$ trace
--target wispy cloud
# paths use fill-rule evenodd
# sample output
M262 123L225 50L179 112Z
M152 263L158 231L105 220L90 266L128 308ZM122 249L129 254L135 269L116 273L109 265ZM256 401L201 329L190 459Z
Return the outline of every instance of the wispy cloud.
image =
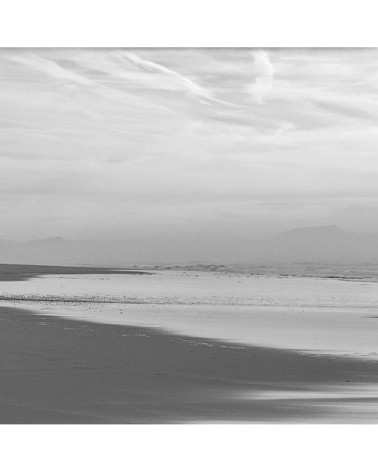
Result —
M39 57L37 54L24 54L20 55L8 55L6 59L13 61L26 65L36 70L47 74L50 76L59 80L67 80L74 83L82 85L94 85L92 81L82 75L76 73L59 66L56 62Z
M250 52L253 59L254 72L256 76L253 83L248 86L248 89L251 94L259 104L263 103L266 96L272 91L274 78L275 70L271 61L269 55L266 51L261 50L257 51Z
M148 72L155 72L163 74L171 78L177 82L192 96L198 99L201 103L208 104L214 103L226 106L238 107L238 105L213 97L210 92L190 79L160 64L142 58L138 55L132 52L125 52L124 55L134 64L138 67Z
M105 85L89 74L85 74L85 67L81 67L81 74L75 71L60 65L58 60L42 57L44 50L41 54L27 52L23 54L8 54L6 57L7 60L22 64L44 74L49 77L61 82L66 82L77 86L82 87L82 93L89 93L97 95L107 100L115 101L135 106L135 112L137 108L147 108L150 110L170 111L167 107L152 103L141 96L137 98L129 91Z

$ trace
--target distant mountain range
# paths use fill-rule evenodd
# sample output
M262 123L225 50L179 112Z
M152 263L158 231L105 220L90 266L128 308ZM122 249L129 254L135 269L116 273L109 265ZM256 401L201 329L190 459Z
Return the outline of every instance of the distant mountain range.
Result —
M322 226L295 229L264 240L252 240L239 245L235 237L235 242L225 247L218 244L216 249L202 245L199 249L187 241L180 241L155 244L153 239L136 239L125 241L78 241L65 239L60 237L36 240L24 243L18 243L7 240L0 240L0 263L63 265L83 265L128 266L135 264L163 264L190 263L194 260L209 263L230 263L261 264L314 262L315 263L378 263L378 234L365 235L345 232L334 226Z

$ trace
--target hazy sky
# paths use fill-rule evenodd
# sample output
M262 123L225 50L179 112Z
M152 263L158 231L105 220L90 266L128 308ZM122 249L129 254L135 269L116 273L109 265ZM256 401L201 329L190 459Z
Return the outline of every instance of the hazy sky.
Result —
M2 49L0 53L0 198L1 238L20 240L57 236L78 239L121 239L130 237L183 238L196 241L236 237L245 238L275 233L300 226L336 224L346 231L378 232L378 49L268 49L103 49Z

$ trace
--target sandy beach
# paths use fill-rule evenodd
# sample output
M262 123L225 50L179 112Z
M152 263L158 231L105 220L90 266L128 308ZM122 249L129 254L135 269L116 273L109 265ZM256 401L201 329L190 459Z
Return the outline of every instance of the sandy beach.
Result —
M377 363L374 359L299 352L293 349L283 349L228 342L216 339L175 334L162 329L111 324L72 319L42 314L4 305L1 309L0 404L0 423L32 423L212 423L217 422L328 423L378 423L378 405L377 392L378 372ZM14 277L34 277L24 268L16 267Z
M95 324L28 314L16 309L1 309L1 398L0 423L135 423L252 422L376 422L378 418L377 398L353 398L353 387L378 381L377 367L375 363L332 357L314 357L284 350L247 347L243 349L235 345L170 335L156 330ZM263 392L294 392L293 398L264 398ZM352 386L349 397L337 396L337 389ZM357 407L355 414L345 413L343 406L354 402ZM321 397L306 395L315 389L327 393ZM299 389L303 394L302 399L295 396ZM358 412L358 406L362 406L362 416Z

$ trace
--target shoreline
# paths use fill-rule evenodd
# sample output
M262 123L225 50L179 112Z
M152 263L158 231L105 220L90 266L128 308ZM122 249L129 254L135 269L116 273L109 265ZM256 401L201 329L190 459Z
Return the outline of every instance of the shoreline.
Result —
M254 347L209 339L171 334L158 329L102 324L37 314L16 308L0 307L1 342L0 379L0 424L113 424L229 423L378 423L378 395L362 395L366 386L378 387L378 362L325 355L313 355L285 349Z
M100 267L95 266L91 267L87 266L69 266L25 264L0 264L0 282L15 281L24 281L43 275L86 275L84 274L107 275L113 274L120 275L149 275L153 273L149 270L147 271L136 268L135 269L128 269Z

